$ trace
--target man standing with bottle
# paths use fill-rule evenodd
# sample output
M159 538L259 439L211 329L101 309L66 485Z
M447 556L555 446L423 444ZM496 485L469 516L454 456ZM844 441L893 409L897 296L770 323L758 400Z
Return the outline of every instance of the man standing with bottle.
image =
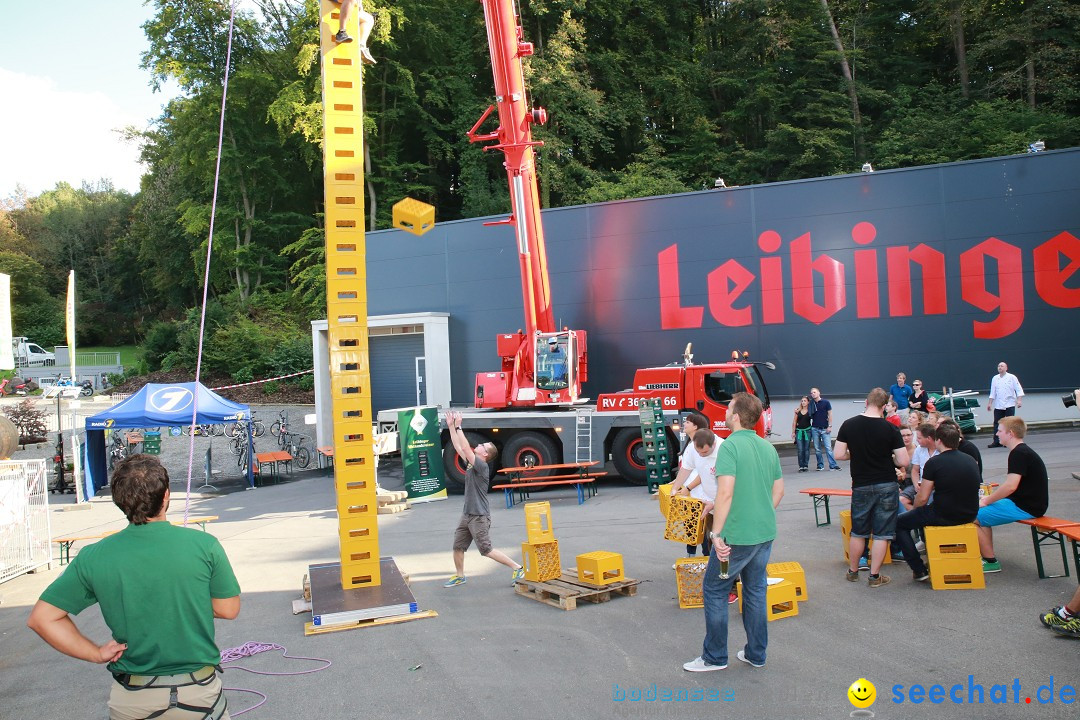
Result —
M729 406L727 421L733 432L719 448L716 463L717 494L713 514L712 528L708 535L713 547L703 580L706 632L701 656L683 665L685 671L706 672L725 669L728 663L728 608L727 597L736 577L741 577L743 585L743 624L747 639L745 647L737 653L737 659L759 668L765 666L768 637L767 624L767 569L772 543L776 536L776 508L783 496L784 485L779 458L774 447L752 431L763 410L760 399L743 392L735 394Z

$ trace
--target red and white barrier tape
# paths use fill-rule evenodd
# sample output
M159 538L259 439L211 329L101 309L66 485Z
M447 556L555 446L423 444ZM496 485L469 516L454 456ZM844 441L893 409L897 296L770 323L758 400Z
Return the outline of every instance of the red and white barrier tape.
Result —
M261 380L231 385L215 387L210 389L215 391L224 389L228 389L265 383L313 373L314 372L314 368L305 371L299 372Z

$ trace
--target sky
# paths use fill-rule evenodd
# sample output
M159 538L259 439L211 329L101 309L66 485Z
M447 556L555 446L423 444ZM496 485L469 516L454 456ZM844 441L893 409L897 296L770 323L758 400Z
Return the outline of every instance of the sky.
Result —
M11 196L19 183L32 195L51 189L62 180L75 186L110 178L116 188L136 192L143 169L138 162L138 146L122 139L116 130L128 126L145 129L176 90L154 94L149 85L150 75L139 67L141 53L148 47L141 26L153 12L142 0L54 0L48 3L0 0L0 177L0 198Z

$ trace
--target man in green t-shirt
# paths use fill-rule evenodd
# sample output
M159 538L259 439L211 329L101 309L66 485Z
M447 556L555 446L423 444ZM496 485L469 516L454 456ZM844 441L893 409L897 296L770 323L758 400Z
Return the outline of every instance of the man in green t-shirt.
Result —
M216 669L221 657L214 637L214 618L234 619L240 611L240 589L223 548L213 535L172 525L166 518L170 498L168 473L154 456L139 454L118 465L111 483L113 499L131 523L123 530L83 549L41 596L31 612L27 625L59 652L90 662L107 664L115 679L108 703L112 720L203 718L210 720L228 719L227 704ZM100 646L82 634L70 618L97 602L113 638Z
M776 532L775 508L783 496L784 486L778 454L772 445L753 432L763 410L761 402L757 397L741 392L735 394L728 408L727 423L734 431L718 449L716 464L717 492L710 535L712 547L703 582L706 633L701 656L683 666L686 671L703 672L726 669L728 661L728 608L727 597L736 577L741 577L743 590L743 623L747 638L746 646L736 654L738 659L755 667L763 667L766 661L767 635L767 566Z

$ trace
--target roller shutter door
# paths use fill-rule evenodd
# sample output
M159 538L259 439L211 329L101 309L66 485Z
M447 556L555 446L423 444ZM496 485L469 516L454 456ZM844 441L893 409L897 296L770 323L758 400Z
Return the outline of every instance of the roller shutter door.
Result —
M412 407L416 405L416 358L424 355L424 337L422 333L396 335L377 335L369 336L369 347L371 366L372 388L372 410L375 415L381 410L393 408Z

